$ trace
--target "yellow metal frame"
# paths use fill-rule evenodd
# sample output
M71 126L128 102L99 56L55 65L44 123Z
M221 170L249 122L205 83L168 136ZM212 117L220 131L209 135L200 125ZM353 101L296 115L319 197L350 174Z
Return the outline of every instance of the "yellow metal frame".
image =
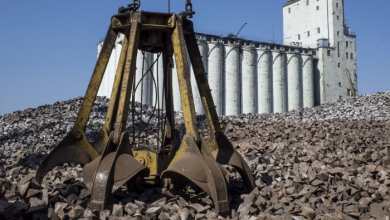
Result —
M205 191L209 193L213 199L217 211L222 215L227 215L229 210L226 183L228 179L227 171L220 165L228 164L234 166L240 173L249 190L253 189L254 184L251 172L248 166L223 133L221 129L197 43L192 22L187 19L185 14L178 15L174 14L130 11L130 12L113 16L105 40L72 132L51 152L38 169L36 179L40 182L46 172L56 165L67 162L77 162L83 165L87 164L84 169L90 182L87 184L92 192L91 201L95 208L103 209L112 188L143 175L145 182L158 183L161 179L178 180L184 177L192 181ZM163 51L164 69L164 83L166 96L167 124L163 140L165 151L131 149L126 126L129 111L135 73L138 49L154 53ZM92 146L85 137L85 127L99 88L118 34L122 32L125 36L104 126ZM186 134L181 143L179 135L174 126L173 102L171 69L168 65L168 61L173 55L176 61L181 100L186 130ZM190 58L206 115L210 128L210 133L208 142L199 134L191 85L189 64L187 60L187 50ZM117 175L116 167L124 169L124 164L129 161L132 168L138 168L123 175ZM120 181L115 177L120 176Z

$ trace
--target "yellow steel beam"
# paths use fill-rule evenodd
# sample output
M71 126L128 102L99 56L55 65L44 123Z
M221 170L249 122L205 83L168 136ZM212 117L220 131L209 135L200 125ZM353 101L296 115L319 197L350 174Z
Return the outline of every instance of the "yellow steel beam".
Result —
M130 97L132 89L132 85L134 77L136 70L136 62L139 42L140 34L140 28L139 21L140 13L135 11L132 15L132 20L129 38L129 44L125 64L122 83L119 101L116 119L116 124L114 130L114 134L113 141L115 144L119 144L122 131L125 131L129 108Z
M186 130L186 133L192 136L195 140L198 146L200 146L200 138L198 130L192 91L191 86L190 78L189 67L187 59L187 54L186 50L182 24L182 19L181 15L177 15L177 19L176 26L172 34L172 38L173 46L176 62L181 98L183 112Z
M192 34L185 35L187 47L194 72L196 81L202 101L203 106L210 128L210 136L209 140L215 139L218 134L222 132L217 114L212 96L210 91L211 91L208 83L206 74L200 52L198 48L196 37L193 31L193 26L192 22L186 20L187 24L188 22L187 27L192 27L192 29L187 31L190 31ZM209 148L215 155L218 151L218 144L214 141L214 143L210 143Z
M122 48L115 78L111 96L110 101L108 108L104 127L109 131L111 131L112 127L113 117L115 117L115 113L114 113L117 103L117 98L122 79L122 75L126 58L128 46L128 43L127 36L125 36L123 42Z
M105 71L115 43L118 34L113 31L111 24L110 23L104 43L93 73L80 110L78 116L74 125L74 129L85 131L85 128L91 111L99 89L103 76Z

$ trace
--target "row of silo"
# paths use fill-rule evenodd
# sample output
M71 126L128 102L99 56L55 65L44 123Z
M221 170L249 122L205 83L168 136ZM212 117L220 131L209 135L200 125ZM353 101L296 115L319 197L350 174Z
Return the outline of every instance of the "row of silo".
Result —
M244 46L231 41L225 41L213 38L208 41L204 38L198 37L198 44L217 112L221 115L231 115L243 113L280 113L304 107L314 107L314 97L313 56L304 49L296 49L264 44L246 43ZM163 101L162 97L163 69L162 56L158 57L158 55L139 51L137 58L137 67L136 80L137 91L135 97L135 101L141 101L145 104L162 106ZM172 70L174 105L176 111L182 110L176 64ZM204 113L201 100L191 65L189 65L196 113ZM112 83L115 72L109 63L101 88L103 87L111 93L108 85ZM119 56L116 50L111 57ZM157 86L160 90L156 91ZM113 60L117 62L118 58Z
M272 53L268 50L263 50L257 49L257 74L258 72L257 79L257 95L258 113L271 113L273 108L272 103L272 99L271 92L273 89L272 83L273 79L273 58Z
M114 50L111 55L108 63L106 69L104 76L102 80L100 88L98 92L98 96L107 96L109 99L111 94L116 73L117 65L119 61L121 51L122 47L122 43L120 42L116 42L114 49ZM97 56L98 58L103 45L99 43L98 48L98 52Z
M209 48L207 63L208 71L208 81L211 91L215 106L218 114L222 114L223 110L224 102L224 84L225 86L224 79L224 66L221 57L223 57L224 51L224 45L220 42L216 41L208 42L208 50Z
M246 45L239 45L229 42L221 46L223 56L215 56L215 46L222 43L209 41L209 55L207 61L209 81L212 91L217 87L213 85L214 75L222 74L218 78L224 85L220 85L222 92L213 96L219 114L230 115L242 113L280 113L304 107L314 107L314 99L313 56L305 51L294 50L281 47L271 49L271 46L250 44ZM222 65L220 73L212 67ZM218 103L224 103L219 110Z
M242 52L242 103L247 103L242 106L242 113L257 113L257 101L257 78L256 51L254 45L250 45L248 46L244 46Z

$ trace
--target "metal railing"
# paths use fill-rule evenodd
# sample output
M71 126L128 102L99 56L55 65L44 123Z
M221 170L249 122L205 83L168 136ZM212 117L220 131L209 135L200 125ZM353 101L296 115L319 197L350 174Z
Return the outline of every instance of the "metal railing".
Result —
M283 45L283 40L278 39L276 40L264 38L255 37L253 36L244 35L242 36L237 37L237 40L246 41L260 42L274 44L278 44ZM227 39L230 37L228 37L230 33L226 32L217 31L213 30L204 29L200 28L195 28L195 32L198 34L211 35L217 36L222 39ZM287 46L292 46L290 45L289 45Z
M352 32L350 27L344 27L344 34L349 35L351 35L356 36L356 32Z

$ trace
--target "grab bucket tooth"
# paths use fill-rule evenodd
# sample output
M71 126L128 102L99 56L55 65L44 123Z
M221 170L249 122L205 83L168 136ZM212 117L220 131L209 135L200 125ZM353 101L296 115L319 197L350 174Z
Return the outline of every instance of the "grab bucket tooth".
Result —
M102 155L90 163L86 165L83 170L84 182L91 191L91 202L90 207L91 209L100 211L104 209L108 198L111 193L117 190L120 186L134 178L141 177L149 177L149 169L136 160L133 156L129 140L129 136L127 132L123 132L120 141L116 149L116 145L109 141ZM110 140L112 140L113 133L110 136Z
M56 166L61 165L65 163L75 163L79 164L84 165L90 162L99 156L98 152L91 146L86 137L84 133L80 130L74 130L68 134L50 153L42 162L37 170L35 178L38 183L42 182L45 175L48 172Z

